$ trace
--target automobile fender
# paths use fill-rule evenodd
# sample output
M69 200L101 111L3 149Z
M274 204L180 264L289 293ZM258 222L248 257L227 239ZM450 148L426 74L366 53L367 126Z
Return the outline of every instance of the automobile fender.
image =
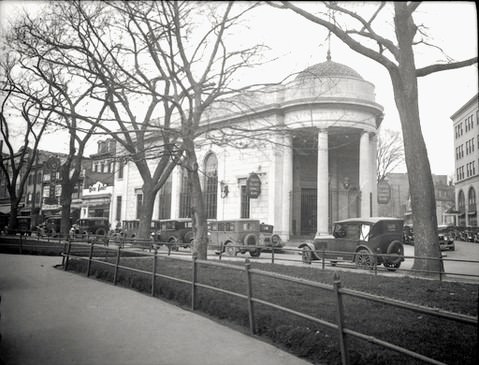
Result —
M368 253L374 256L376 256L374 252L367 246L363 244L361 244L356 247L355 253L352 258L352 262L355 262L356 258L356 254L362 249L364 249L368 251Z
M318 256L316 254L315 249L316 251L315 245L311 242L303 242L297 247L302 250L304 246L305 247L309 247L310 248L312 252L313 258L318 259ZM299 252L299 254L302 254L302 252Z
M185 242L189 243L194 237L193 231L187 231L184 235L184 242Z
M258 245L258 238L255 234L251 233L250 233L246 235L243 240L243 244L246 246L254 246ZM248 243L250 239L254 239L254 244L251 245L249 244Z

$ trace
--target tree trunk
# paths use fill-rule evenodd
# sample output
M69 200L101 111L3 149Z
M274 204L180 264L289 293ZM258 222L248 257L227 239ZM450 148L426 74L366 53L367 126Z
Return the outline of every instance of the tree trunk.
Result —
M143 192L143 197L142 206L140 210L138 238L146 240L150 238L151 223L153 213L153 209L156 195L156 192L149 183L144 183L142 188Z
M15 230L17 225L18 207L18 201L14 200L11 200L10 205L11 210L8 222L8 225L7 232L13 232L14 228Z
M207 232L207 226L204 201L198 171L198 164L193 141L185 143L187 146L186 150L188 171L188 181L190 186L192 210L192 220L194 239L194 243L192 249L192 255L196 254L198 259L206 260L207 258L208 237Z
M71 213L71 207L73 188L74 184L69 180L67 184L62 184L62 188L60 200L61 208L61 223L60 234L64 237L68 236L71 223L70 217Z
M411 201L415 239L415 256L433 258L428 260L424 259L415 259L413 269L418 271L418 275L433 276L443 272L443 267L438 239L437 229L436 206L434 188L430 166L426 148L421 129L418 102L418 91L416 69L412 45L417 29L406 4L397 2L395 6L395 26L399 47L399 63L397 69L389 69L393 87L394 95L400 118L402 128L406 163L407 168Z

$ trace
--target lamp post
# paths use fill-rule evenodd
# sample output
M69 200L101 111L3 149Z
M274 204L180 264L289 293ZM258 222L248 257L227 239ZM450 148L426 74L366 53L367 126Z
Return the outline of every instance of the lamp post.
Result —
M349 177L345 177L343 182L343 186L347 191L347 218L350 218L350 191L351 185Z

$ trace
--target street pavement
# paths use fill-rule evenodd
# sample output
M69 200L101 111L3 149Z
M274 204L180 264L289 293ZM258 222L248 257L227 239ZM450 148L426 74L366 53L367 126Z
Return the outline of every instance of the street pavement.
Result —
M0 332L2 337L0 344L0 359L7 365L67 365L107 365L111 364L158 365L222 365L227 364L296 365L308 363L256 338L241 333L196 314L147 295L53 268L62 261L60 257L50 257L0 254Z

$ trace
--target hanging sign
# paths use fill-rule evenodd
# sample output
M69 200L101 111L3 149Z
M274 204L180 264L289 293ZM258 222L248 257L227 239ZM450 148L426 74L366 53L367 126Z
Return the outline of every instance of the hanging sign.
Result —
M261 181L259 177L256 173L250 173L249 178L248 176L246 187L247 185L247 191L248 197L253 199L258 198L261 193Z
M391 198L391 188L389 184L385 181L380 181L377 186L377 200L378 204L388 204Z

